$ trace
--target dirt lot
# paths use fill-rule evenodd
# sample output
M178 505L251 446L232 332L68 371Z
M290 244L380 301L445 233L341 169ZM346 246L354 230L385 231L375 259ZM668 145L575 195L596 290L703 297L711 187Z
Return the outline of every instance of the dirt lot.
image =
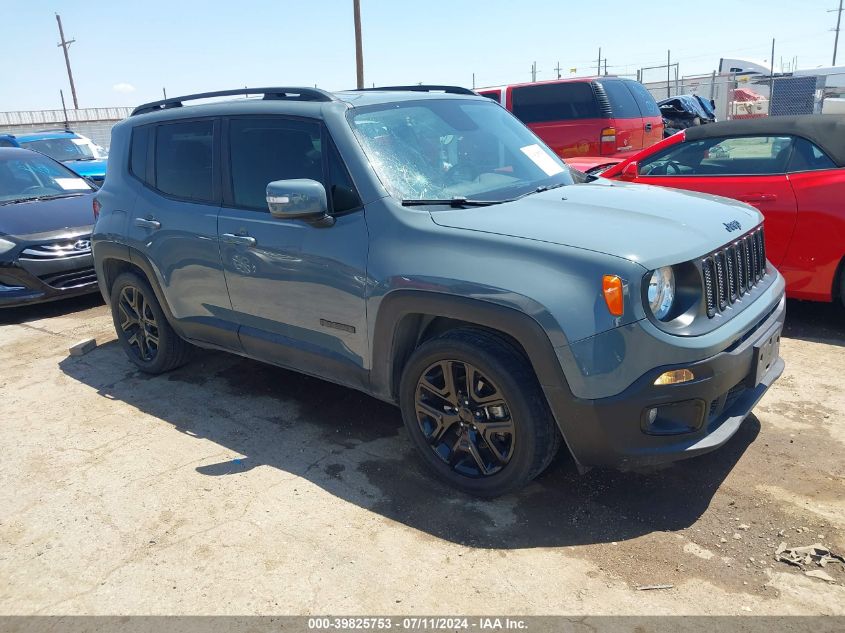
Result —
M564 454L541 478L518 495L483 503L443 489L422 472L409 447L396 409L353 391L226 354L202 351L192 363L166 376L151 378L133 370L116 343L107 309L93 298L0 313L0 614L484 614L495 613L548 614L845 614L845 571L840 564L826 567L836 584L813 578L772 558L781 540L794 547L820 542L841 553L845 550L845 392L845 315L829 306L791 303L782 351L788 370L728 445L716 453L651 472L624 473L593 471L581 478ZM86 337L96 337L99 347L82 358L68 357L68 346ZM672 589L637 591L637 585L672 584Z

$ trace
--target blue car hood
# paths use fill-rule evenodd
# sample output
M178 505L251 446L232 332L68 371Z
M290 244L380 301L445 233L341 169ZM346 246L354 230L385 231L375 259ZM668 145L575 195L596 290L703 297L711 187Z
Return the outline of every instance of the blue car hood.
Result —
M106 172L107 160L101 159L96 160L73 160L65 161L62 163L78 174L84 177L91 178L100 179L104 178Z
M23 240L36 240L47 234L64 232L78 234L91 230L94 222L92 204L94 194L84 194L65 198L0 205L0 235L6 235Z
M710 195L638 184L631 184L600 179L591 183L572 185L530 195L515 201L486 207L432 211L431 218L440 226L511 236L589 250L628 259L650 269L691 260L713 251L761 223L762 215L753 207L737 201Z

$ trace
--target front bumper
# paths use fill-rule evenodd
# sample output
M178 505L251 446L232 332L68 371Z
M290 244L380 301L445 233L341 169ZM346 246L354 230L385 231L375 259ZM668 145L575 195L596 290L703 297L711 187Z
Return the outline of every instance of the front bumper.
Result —
M26 262L22 265L21 260L0 264L0 308L17 306L50 301L92 293L98 290L96 277L93 266L93 259L90 253L86 255L58 259L47 262Z
M695 456L717 449L728 441L770 386L783 373L784 363L780 356L773 357L767 371L758 377L756 356L760 353L760 346L769 341L778 342L785 316L785 300L781 299L774 309L742 339L723 352L696 362L657 367L644 374L620 394L610 397L591 400L575 398L564 388L543 387L574 458L582 466L601 466L624 467L659 464ZM686 368L693 372L695 379L682 384L654 386L655 379L666 371ZM649 427L648 412L655 407L667 421L661 428Z

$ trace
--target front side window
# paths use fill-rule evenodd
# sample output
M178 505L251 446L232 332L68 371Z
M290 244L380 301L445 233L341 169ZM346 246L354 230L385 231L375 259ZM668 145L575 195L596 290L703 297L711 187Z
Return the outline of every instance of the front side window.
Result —
M545 84L515 87L512 92L513 114L525 123L535 123L582 119L601 118L601 114L591 84L587 82L567 82L569 83Z
M37 151L59 161L82 160L96 160L98 157L95 153L93 144L86 139L78 138L70 138L65 137L61 138L45 139L21 142L21 147Z
M32 154L22 158L19 154L0 159L0 205L21 201L39 199L65 197L95 191L83 178L63 166L43 156Z
M572 176L564 163L529 130L504 109L486 100L431 99L374 106L349 110L348 119L369 161L385 187L394 198L405 200L465 198L492 201L508 199L544 187L573 183Z
M645 176L714 176L737 175L768 175L785 173L792 149L793 139L788 136L752 136L745 137L703 139L679 143L639 162L639 174Z
M311 179L323 182L321 138L320 126L315 122L278 118L245 118L231 120L229 126L229 148L233 197L234 204L239 207L267 211L266 192L267 185L272 181L294 179Z
M201 202L214 202L213 183L213 120L204 121L189 121L159 125L156 130L155 157L155 187L163 193L178 198Z

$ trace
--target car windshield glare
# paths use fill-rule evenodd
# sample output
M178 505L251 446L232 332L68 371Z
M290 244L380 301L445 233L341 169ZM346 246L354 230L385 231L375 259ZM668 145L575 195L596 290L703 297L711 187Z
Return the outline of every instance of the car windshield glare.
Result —
M24 158L18 156L0 159L0 204L29 199L57 197L92 192L93 188L81 177L51 160L34 153ZM29 154L27 151L20 154Z
M21 145L27 149L35 150L48 156L55 160L62 161L86 159L93 159L97 158L94 152L92 145L87 139L77 138L53 138L22 142Z
M508 200L541 188L573 184L573 178L564 163L526 127L500 106L487 100L438 99L413 101L353 109L348 115L350 123L364 151L384 186L393 197L402 200L450 200L456 198L493 201Z

